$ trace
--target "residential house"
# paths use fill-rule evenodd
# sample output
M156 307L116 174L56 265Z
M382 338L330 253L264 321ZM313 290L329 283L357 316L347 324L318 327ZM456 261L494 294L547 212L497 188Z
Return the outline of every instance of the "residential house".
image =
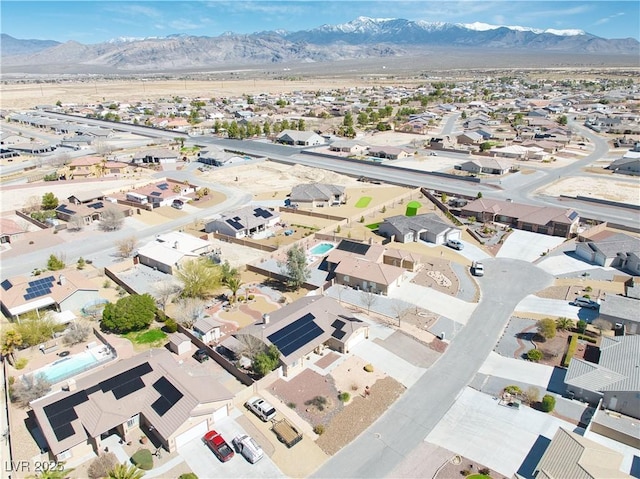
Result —
M563 428L559 428L535 468L533 476L537 479L559 479L563 478L586 479L632 479L630 475L623 473L620 469L624 458L623 454Z
M457 143L461 145L469 145L478 146L485 140L483 136L477 132L473 131L467 131L457 136L456 139Z
M208 233L214 232L223 234L237 238L253 235L257 233L264 232L276 225L280 220L279 214L271 209L253 206L247 206L226 214L205 224L205 231Z
M0 244L9 243L13 240L18 238L19 236L27 231L27 228L21 226L13 220L9 218L0 218Z
M567 392L575 397L596 406L601 399L604 408L629 416L640 419L640 368L636 367L640 362L640 335L625 335L612 337L602 336L599 351L599 357L597 362L592 362L574 357L571 361L564 380Z
M246 158L235 153L228 152L221 148L212 146L198 152L198 162L208 165L220 167L222 166L226 166L237 163L245 163Z
M599 318L608 321L615 330L623 330L625 334L640 334L640 316L638 313L640 310L640 300L634 298L611 294L607 294L600 302L599 313Z
M412 151L405 148L388 146L373 146L369 148L369 156L376 158L387 159L392 160L405 159L413 155Z
M277 135L276 142L294 146L315 146L322 145L326 142L323 137L314 132L308 131L289 130L285 130Z
M211 249L211 244L207 241L182 232L171 232L158 235L154 240L141 247L137 250L136 257L139 263L163 272L169 274L173 274L175 270L179 270L181 266L185 261L192 260L208 253Z
M580 216L575 210L546 206L525 205L508 201L481 198L470 202L461 208L461 217L475 217L478 221L504 223L515 228L549 235L569 238L577 234Z
M104 200L105 196L101 191L95 190L88 191L79 191L66 198L68 202L75 205L86 204L101 200Z
M90 156L88 157L84 157L76 158L62 169L62 173L67 179L78 178L98 177L103 176L101 172L107 160L101 157Z
M378 233L388 238L392 238L397 242L402 243L417 242L421 240L436 244L443 244L449 240L460 240L462 231L443 221L440 217L433 213L427 213L414 216L409 216L399 215L385 218L383 222L379 226Z
M296 205L304 208L315 207L334 206L346 203L345 187L337 185L318 183L311 183L309 184L302 184L294 186L289 196L289 200L292 205Z
M640 175L640 155L635 158L622 158L615 160L608 165L605 169L611 170L615 173L625 174L635 176Z
M191 184L170 179L166 179L158 182L137 188L130 192L147 197L148 203L152 204L154 208L165 206L170 206L174 200L179 200L183 201L188 200L187 195L195 193L197 187Z
M56 218L68 222L74 217L82 217L84 225L89 225L95 221L102 221L103 213L108 209L114 209L122 212L123 216L131 216L133 212L130 207L102 200L104 201L96 201L80 204L61 204L55 208Z
M369 327L367 323L355 317L334 299L328 296L307 296L268 314L260 321L242 329L234 336L239 337L245 334L261 339L267 346L275 345L280 352L280 363L284 376L289 376L296 371L302 370L305 366L306 356L313 352L322 354L326 347L345 355L358 343L369 337ZM223 347L226 341L222 341Z
M454 140L448 135L444 137L432 138L429 142L429 148L433 150L439 150L454 149L456 145Z
M627 271L634 275L640 275L640 239L623 233L616 233L597 240L581 242L576 244L575 252L578 257L597 265L607 267L613 267Z
M387 295L401 284L405 278L405 269L388 264L369 261L354 257L350 257L341 261L333 271L334 275L335 283L350 287L359 290L367 291L373 293Z
M75 135L73 136L68 136L63 138L60 143L61 146L66 147L72 148L76 150L83 148L88 148L92 144L96 137L89 135Z
M18 276L3 280L0 284L3 293L0 299L0 304L4 315L9 318L18 318L23 314L33 311L39 312L46 310L61 311L65 310L80 311L83 307L100 299L98 288L92 285L82 273L74 269L67 269L53 273L47 272L40 276L34 277Z
M475 174L484 174L503 175L509 172L513 166L512 162L504 159L485 157L475 158L455 166L455 169L464 171Z
M383 263L389 265L399 267L408 271L415 272L423 265L423 260L421 255L409 251L393 248L386 248L383 254Z
M164 164L177 162L179 158L179 152L165 148L154 148L135 153L131 161L135 164Z
M519 145L509 145L511 146L499 147L493 147L490 151L494 156L499 157L521 160L542 160L546 159L547 155L542 148L534 147L526 147Z
M366 153L369 147L365 144L357 141L351 140L338 140L332 142L329 146L329 150L332 151L346 153L354 155L362 154Z
M178 451L190 441L200 438L220 420L227 417L232 406L233 394L215 379L209 378L205 381L198 377L192 376L178 363L166 349L154 349L114 363L94 373L69 382L65 388L34 401L30 405L37 425L51 455L57 461L76 461L90 454L102 454L104 450L103 439L112 435L119 436L122 442L138 441L143 430L155 442L170 452Z

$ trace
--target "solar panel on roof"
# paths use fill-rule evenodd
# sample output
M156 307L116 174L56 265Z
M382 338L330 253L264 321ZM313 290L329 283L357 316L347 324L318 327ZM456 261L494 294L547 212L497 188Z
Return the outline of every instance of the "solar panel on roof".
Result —
M314 322L315 316L307 312L304 316L267 337L269 341L277 346L282 355L287 356L304 346L314 339L322 334L323 330Z
M336 329L342 329L345 325L346 323L343 321L336 319L330 326Z
M153 385L154 389L160 394L159 398L151 404L152 409L160 416L162 416L172 408L184 395L170 382L164 377L160 377Z
M163 183L156 186L158 187L158 188L162 190L167 190L169 186L168 183Z
M225 221L236 230L241 230L243 229L243 225L237 221L235 220L230 219Z
M161 192L153 191L154 192L149 193L153 196L161 196Z
M272 216L273 216L271 212L262 208L255 208L254 211L254 216L257 217L268 218Z
M102 392L107 392L122 386L127 383L140 378L140 377L153 371L151 366L146 362L139 365L103 381L99 385Z
M75 432L71 424L67 423L68 424L63 424L53 429L54 434L59 441L61 441L69 437L73 436Z
M572 220L574 220L578 215L578 213L574 211L572 211L569 215L569 219Z
M73 435L75 432L71 424L72 421L78 418L77 414L74 408L78 405L87 402L88 398L85 391L81 391L42 408L47 417L58 440L62 440Z
M61 213L72 215L76 213L76 212L68 208L66 204L65 204L58 206L56 209L56 211L63 212Z
M132 393L141 389L145 386L144 382L138 377L121 385L113 389L112 390L114 397L119 400L120 399L127 396Z
M337 249L348 252L354 253L360 255L365 255L370 247L370 245L347 240L343 240L338 244Z
M12 285L11 281L7 279L3 281L0 284L5 291L9 290L13 285Z
M339 340L340 340L345 336L346 332L338 329L336 329L332 334L333 337Z
M87 205L89 208L97 209L100 209L104 207L104 204L101 202L95 202L97 203L94 203Z

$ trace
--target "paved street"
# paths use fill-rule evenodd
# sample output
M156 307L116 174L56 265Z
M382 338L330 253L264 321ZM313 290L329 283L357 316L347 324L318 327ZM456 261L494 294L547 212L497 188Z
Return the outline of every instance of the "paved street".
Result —
M449 410L491 352L517 303L524 297L549 285L553 278L526 262L507 259L486 260L483 287L483 298L468 324L448 347L446 352L383 416L352 443L333 457L315 473L313 477L324 478L344 477L359 478L384 477L417 446L422 442Z

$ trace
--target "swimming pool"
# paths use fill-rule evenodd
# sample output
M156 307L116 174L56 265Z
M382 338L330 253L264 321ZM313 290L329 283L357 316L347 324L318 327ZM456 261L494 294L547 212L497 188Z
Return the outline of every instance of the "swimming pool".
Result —
M317 256L325 254L332 249L335 248L335 244L323 242L318 244L309 250L310 254Z
M82 372L86 371L113 358L113 357L106 347L97 347L59 360L35 371L33 374L42 374L50 383L54 384L62 381Z

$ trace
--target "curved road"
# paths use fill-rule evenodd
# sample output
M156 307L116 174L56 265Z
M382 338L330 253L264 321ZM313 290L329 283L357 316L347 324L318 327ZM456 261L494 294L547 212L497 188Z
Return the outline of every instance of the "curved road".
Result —
M352 478L376 478L385 477L425 439L446 413L489 355L505 327L516 305L526 296L546 287L552 283L553 277L530 263L508 259L491 259L485 261L485 276L479 279L482 292L482 298L471 319L448 347L446 351L404 395L391 406L389 410L354 441L326 462L312 477L321 478L347 477Z

